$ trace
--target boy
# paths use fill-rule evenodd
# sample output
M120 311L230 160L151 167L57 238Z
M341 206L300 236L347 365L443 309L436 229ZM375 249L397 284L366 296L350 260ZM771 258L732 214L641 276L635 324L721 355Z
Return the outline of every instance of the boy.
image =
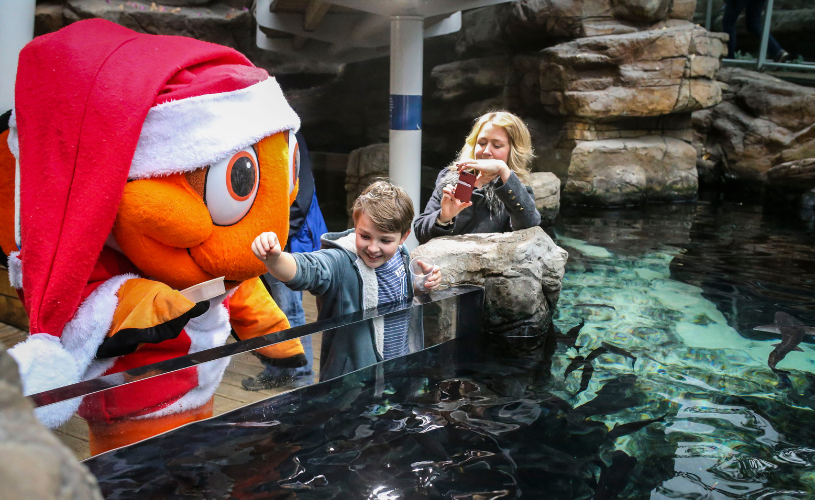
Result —
M377 181L368 187L356 200L353 207L354 228L341 233L328 233L322 237L322 251L294 254L282 252L278 238L274 233L263 233L252 242L252 251L266 266L270 274L286 284L291 290L307 290L317 296L318 320L356 312L392 302L411 300L414 293L412 276L408 269L409 255L403 244L409 234L414 213L412 202L404 190L386 181ZM420 327L408 328L411 321L410 309L382 318L325 332L322 340L320 379L327 380L388 359L406 354L421 344L421 339L410 339L409 332L421 332ZM441 280L441 271L435 266L424 286L428 291L437 288Z

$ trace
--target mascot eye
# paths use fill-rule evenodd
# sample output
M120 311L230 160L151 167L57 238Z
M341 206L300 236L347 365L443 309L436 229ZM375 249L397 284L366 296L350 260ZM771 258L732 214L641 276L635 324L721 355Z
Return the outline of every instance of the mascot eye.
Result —
M242 219L252 206L258 189L259 181L259 172L257 155L254 148L250 146L228 158L212 165L207 172L204 200L215 225L224 226L233 225Z
M299 178L300 168L300 161L301 163L299 146L297 142L295 131L289 130L289 194L291 195L294 190Z

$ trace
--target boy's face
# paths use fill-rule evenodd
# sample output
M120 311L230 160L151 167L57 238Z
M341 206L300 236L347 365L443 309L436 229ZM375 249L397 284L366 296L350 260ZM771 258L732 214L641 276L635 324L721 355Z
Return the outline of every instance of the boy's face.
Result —
M389 261L396 253L399 247L406 239L411 231L406 232L403 236L400 232L384 232L377 228L371 219L366 213L362 212L358 217L355 223L356 245L357 254L362 258L364 263L369 267L374 269Z

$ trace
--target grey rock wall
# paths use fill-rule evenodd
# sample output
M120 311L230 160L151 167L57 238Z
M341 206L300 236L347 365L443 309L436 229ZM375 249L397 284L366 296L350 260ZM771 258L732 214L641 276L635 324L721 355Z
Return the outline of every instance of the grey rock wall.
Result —
M5 500L101 500L102 497L95 479L86 468L77 462L73 454L47 429L40 424L34 416L32 404L22 396L17 364L0 343L0 496Z
M693 114L693 125L697 148L697 162L700 178L709 183L730 183L757 192L763 189L767 181L767 172L776 165L792 161L815 157L815 89L797 85L757 72L736 68L726 68L719 72L718 79L726 85L722 102L716 106Z

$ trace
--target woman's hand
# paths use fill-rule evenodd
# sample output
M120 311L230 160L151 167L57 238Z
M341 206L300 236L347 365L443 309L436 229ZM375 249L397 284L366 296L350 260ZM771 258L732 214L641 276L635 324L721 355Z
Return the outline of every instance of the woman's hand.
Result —
M500 176L503 182L507 182L511 173L511 171L508 166L504 161L495 159L474 159L461 161L456 164L459 172L465 169L473 169L478 171L478 176L476 182L476 188L482 187L496 178Z
M441 206L439 219L444 223L448 223L464 209L472 205L472 202L462 202L454 197L454 191L455 189L453 185L448 185L443 188L443 195L441 201Z

